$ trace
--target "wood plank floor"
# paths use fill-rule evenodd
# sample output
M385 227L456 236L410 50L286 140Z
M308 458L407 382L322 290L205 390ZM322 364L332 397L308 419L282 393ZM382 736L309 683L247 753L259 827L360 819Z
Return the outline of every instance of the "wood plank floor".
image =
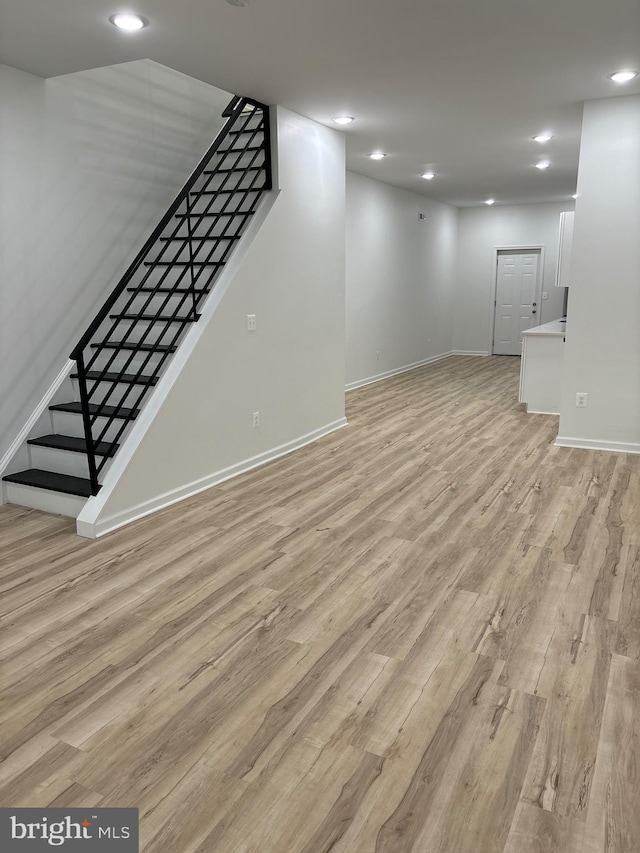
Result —
M519 359L455 357L348 394L349 427L289 456L95 542L79 539L70 521L11 506L0 507L1 723L0 804L16 806L137 806L141 816L141 850L150 853L638 853L640 841L640 457L553 447L557 418L525 414L517 399Z

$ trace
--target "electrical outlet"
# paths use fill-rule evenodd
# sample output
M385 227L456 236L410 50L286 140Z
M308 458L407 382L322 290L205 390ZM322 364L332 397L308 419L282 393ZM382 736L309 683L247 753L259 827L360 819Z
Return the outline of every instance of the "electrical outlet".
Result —
M586 392L576 392L576 407L587 407L587 400L588 396Z
M376 351L376 360L379 360L380 358L380 351Z
M253 412L252 417L252 424L253 428L259 427L260 425L260 412Z
M548 292L544 291L543 293L542 291L542 300L547 300L548 298Z
M257 327L256 318L256 314L247 314L247 331L255 331Z

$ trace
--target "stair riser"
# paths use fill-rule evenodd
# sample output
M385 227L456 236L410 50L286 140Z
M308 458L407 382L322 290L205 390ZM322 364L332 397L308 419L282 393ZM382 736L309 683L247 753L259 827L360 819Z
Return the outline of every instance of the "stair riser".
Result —
M179 325L174 323L167 323L163 321L154 322L145 320L140 320L136 322L129 320L119 320L115 326L115 330L111 332L111 326L103 326L96 338L125 341L129 343L142 342L146 344L162 343L168 345L172 344L175 336L179 329ZM192 312L192 306L185 303L181 309L185 316Z
M239 180L252 180L256 175L258 180L264 175L264 153L253 151L242 154L236 151L226 155L213 165L196 181L195 189L214 180L221 181L227 179L225 186L232 185ZM254 144L259 144L261 140L256 139Z
M140 408L136 405L136 401L143 390L146 389L145 399L152 390L154 386L147 388L147 386L135 385L120 383L113 387L112 383L106 382L98 382L94 392L91 390L95 383L92 381L88 381L88 390L91 394L90 401L93 403L99 403L105 401L107 394L113 389L106 401L108 405L116 406L121 404L129 408ZM75 400L80 400L80 397L77 380L73 380Z
M246 174L239 173L230 175L224 174L216 174L208 177L211 179L204 181L198 181L194 187L193 192L197 194L201 190L211 191L220 189L226 191L232 190L243 191L256 187L263 186L265 179L264 171L260 172L253 172Z
M252 206L261 192L260 190L253 190L245 195L244 191L239 191L233 194L226 194L223 196L214 197L210 195L204 196L197 199L192 197L192 212L195 214L206 212L210 213L224 211L229 213L239 209L246 209Z
M71 518L77 518L86 502L85 498L13 483L3 482L3 489L5 502Z
M191 237L191 241L196 244L202 240L211 241L225 237L242 234L243 224L246 228L246 223L241 215L233 217L224 217L217 221L212 217L192 220L192 228L194 232ZM175 221L176 225L164 232L166 237L177 238L188 241L189 236L186 224ZM210 228L214 229L209 233Z
M140 268L131 280L131 286L142 285L146 287L153 287L158 284L166 288L176 285L187 287L191 285L191 270L185 267L145 267ZM196 269L196 288L201 286L197 283L205 279L205 273L210 275L212 270L206 270L199 275ZM175 249L168 248L163 256L162 260L171 260L175 255ZM155 249L148 259L151 260L160 256L161 248ZM124 306L125 302L121 301L117 304Z
M159 268L152 269L150 278L137 277L133 279L126 295L126 301L122 298L115 307L113 313L129 314L133 310L145 313L154 313L161 310L163 316L172 309L174 304L170 300L174 298L174 294L166 291L175 291L178 287L181 292L175 295L176 301L182 304L185 313L193 306L193 299L190 290L192 285L197 299L199 292L208 289L224 267L203 266L195 270L195 275L192 282L190 271L187 276L180 278L174 268L169 271L169 275L163 279ZM162 292L152 292L157 288L162 288ZM167 307L167 311L162 310L164 303ZM145 291L138 290L143 287Z
M56 448L43 447L30 445L31 461L31 467L68 475L85 478L89 478L89 470L86 454L60 450Z
M190 246L188 241L177 241L169 243L165 243L151 254L148 260L158 260L162 262L180 263L201 262L214 262L222 260L227 248L231 252L229 240L220 239L217 243L213 241L192 240ZM181 282L185 286L191 286L191 275L190 270Z
M236 131L252 131L260 128L263 122L263 118L260 112L256 112L251 115L244 113L238 118L234 124L230 135L232 139L240 139L243 145L248 143L244 135L236 134ZM258 129L258 134L262 136L262 131ZM234 147L241 143L235 142ZM257 141L251 144L259 144ZM247 126L245 128L245 122Z
M138 353L123 350L118 352L111 350L103 350L98 353L96 360L91 365L91 370L98 370L107 369L111 372L119 372L124 369L128 373L132 373L136 374L140 371L147 374L154 370L160 362L162 358L162 354L158 353Z
M83 420L79 414L74 414L62 412L52 412L53 422L53 432L58 434L84 438ZM98 418L92 427L92 434L95 441L100 437L104 441L115 441L119 431L123 424L126 424L126 430L131 422L119 419L115 420L108 426L107 431L103 437L102 432L109 422L104 418ZM118 442L121 443L123 439L119 437Z
M231 151L224 155L219 155L215 165L221 168L227 169L231 168L236 169L241 169L245 167L257 167L263 165L264 161L264 153L259 151L244 152L236 151ZM262 133L256 139L254 144L256 146L262 143Z
M131 310L154 314L161 311L170 315L178 311L183 315L193 310L194 295L190 293L177 293L173 294L140 292L136 294ZM196 291L195 300L197 308L201 307L208 294Z

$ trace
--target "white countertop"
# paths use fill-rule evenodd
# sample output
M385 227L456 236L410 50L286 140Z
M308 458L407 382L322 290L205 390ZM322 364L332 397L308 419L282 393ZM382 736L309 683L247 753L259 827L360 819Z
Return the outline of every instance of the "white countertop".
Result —
M566 323L558 319L542 325L531 328L522 332L523 335L532 336L545 336L565 337Z

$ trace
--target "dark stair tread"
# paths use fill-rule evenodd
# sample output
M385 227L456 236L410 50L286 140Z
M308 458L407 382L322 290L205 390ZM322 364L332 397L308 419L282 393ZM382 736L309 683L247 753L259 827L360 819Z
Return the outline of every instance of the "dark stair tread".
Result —
M127 407L118 407L106 405L100 408L99 404L89 403L89 410L91 415L97 415L101 417L109 417L124 420L132 420L137 417L139 410ZM80 401L50 405L48 410L74 414L82 414L82 407Z
M192 212L173 215L177 218L185 219L190 217L194 218L205 217L236 216L254 215L255 211L253 210L238 210L234 211L212 211L200 213Z
M4 476L3 481L64 493L76 495L87 498L91 496L91 484L89 479L38 469L30 469Z
M32 439L28 439L27 443L31 445L87 454L87 448L85 437L78 437L59 434L49 434ZM118 449L118 444L111 442L99 441L95 447L95 454L101 456L112 457Z
M145 261L144 266L150 267L157 266L168 267L179 266L183 266L187 267L192 266L222 266L226 263L223 261L177 261L173 260L167 261L156 260L152 261Z
M204 170L202 174L230 174L236 172L241 173L261 171L267 167L264 163L256 166L248 166L238 165L234 167L226 168L216 168L208 170Z
M197 288L194 290L187 286L181 287L174 287L170 286L162 287L156 287L152 285L147 286L133 287L126 288L129 292L163 294L171 293L172 294L190 294L195 293L196 297L203 295L207 295L210 291L210 288Z
M228 194L238 193L259 192L269 189L265 184L261 186L253 187L240 187L232 189L217 189L197 191L193 191L189 194L202 196L205 195Z
M161 236L159 239L164 242L172 242L179 241L185 243L189 241L199 241L230 240L239 240L242 235L190 235L192 236L187 235L183 236L175 236L169 237ZM200 263L195 260L195 264Z
M228 154L233 153L240 155L250 151L257 151L261 150L263 146L259 145L255 146L251 146L240 149L236 149L232 148L221 150L216 151L215 153L223 156Z
M105 372L94 370L90 370L86 372L86 379L102 381L114 383L137 384L148 385L154 385L159 381L157 377L143 375L139 376L132 374L121 374L114 372ZM78 379L78 374L72 372L71 378Z
M167 317L150 314L145 314L125 313L123 314L114 314L110 315L110 319L115 320L132 320L153 321L168 323L188 323L195 322L200 318L201 314L192 314L185 317Z
M153 343L125 342L118 341L104 341L91 344L91 347L97 349L120 349L130 351L150 352L173 353L178 349L176 345Z

